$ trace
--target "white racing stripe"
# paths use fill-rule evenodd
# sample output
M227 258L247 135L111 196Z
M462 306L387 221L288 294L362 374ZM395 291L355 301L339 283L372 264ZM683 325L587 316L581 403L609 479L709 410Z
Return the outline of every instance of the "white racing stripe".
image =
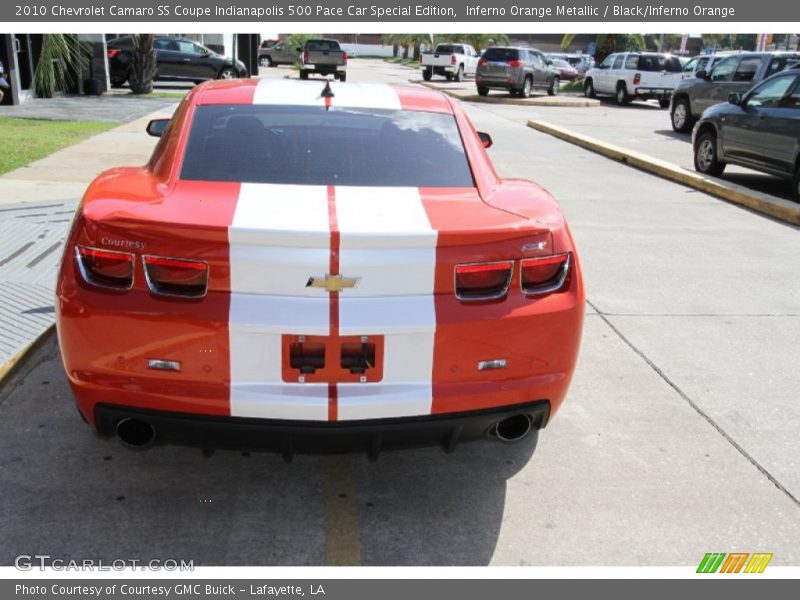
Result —
M282 382L282 334L328 335L329 329L329 301L326 294L304 287L310 275L328 273L330 257L330 234L326 186L242 184L233 222L229 228L231 297L229 327L231 388L230 403L232 416L293 419L327 420L328 385L290 384Z
M432 398L433 347L436 324L434 297L437 233L431 226L417 188L336 187L335 191L337 218L340 234L340 269L343 275L362 278L357 288L345 290L340 295L340 335L384 335L384 377L379 384L339 384L338 389L338 415L340 420L397 417L430 414Z
M267 105L324 106L325 102L321 95L325 85L325 80L305 81L297 81L281 79L261 79L256 87L252 104ZM387 84L361 83L343 83L331 82L330 86L334 95L330 106L348 108L366 108L396 110L401 109L400 99L395 89Z

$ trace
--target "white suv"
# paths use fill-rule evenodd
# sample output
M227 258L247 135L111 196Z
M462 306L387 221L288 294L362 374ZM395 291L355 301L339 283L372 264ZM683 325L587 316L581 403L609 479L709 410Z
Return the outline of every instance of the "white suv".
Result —
M668 108L673 89L681 79L683 69L678 57L668 54L645 52L624 52L611 54L599 65L586 73L584 88L584 92L587 97L594 97L598 95L614 96L620 105L628 104L632 100L640 99L644 100L657 99L662 108Z

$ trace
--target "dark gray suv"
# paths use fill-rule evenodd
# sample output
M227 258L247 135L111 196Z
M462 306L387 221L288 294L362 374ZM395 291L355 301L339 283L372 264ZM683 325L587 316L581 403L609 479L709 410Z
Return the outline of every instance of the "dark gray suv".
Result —
M720 176L728 162L793 180L793 195L800 200L800 69L793 68L770 77L744 95L732 91L728 102L716 105L706 110L693 131L694 162L697 171L713 176Z
M702 114L704 110L715 104L726 102L730 93L743 93L768 77L800 62L800 52L743 52L730 55L717 62L708 73L702 70L696 71L694 78L685 79L678 84L673 93L670 115L673 129L678 132L690 132L695 122Z
M560 83L558 71L552 68L542 52L532 48L510 47L489 47L479 59L475 78L478 94L485 97L491 88L506 89L512 96L529 97L534 90L545 91L550 95L557 95Z

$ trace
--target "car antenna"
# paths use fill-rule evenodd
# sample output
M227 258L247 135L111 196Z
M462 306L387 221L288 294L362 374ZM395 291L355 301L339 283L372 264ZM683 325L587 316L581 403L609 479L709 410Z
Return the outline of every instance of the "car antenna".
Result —
M320 97L325 99L325 105L326 111L330 109L331 100L335 95L330 86L330 80L326 79L326 83L321 93Z

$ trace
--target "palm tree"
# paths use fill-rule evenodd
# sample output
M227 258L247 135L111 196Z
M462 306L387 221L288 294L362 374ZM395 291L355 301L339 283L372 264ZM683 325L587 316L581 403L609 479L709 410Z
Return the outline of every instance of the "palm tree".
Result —
M81 71L88 63L90 54L86 44L79 42L77 35L61 34L44 34L42 41L41 54L34 73L34 88L37 95L42 98L49 98L58 92L67 92L74 86Z
M646 45L644 36L640 34L598 34L595 41L597 49L595 53L595 58L598 63L602 61L607 55L617 52L627 50L646 50ZM575 38L576 34L565 34L562 39L561 47L566 50Z
M156 75L157 70L156 53L154 45L154 34L133 34L133 50L130 62L129 82L132 93L137 94L147 94L153 92L153 81Z

